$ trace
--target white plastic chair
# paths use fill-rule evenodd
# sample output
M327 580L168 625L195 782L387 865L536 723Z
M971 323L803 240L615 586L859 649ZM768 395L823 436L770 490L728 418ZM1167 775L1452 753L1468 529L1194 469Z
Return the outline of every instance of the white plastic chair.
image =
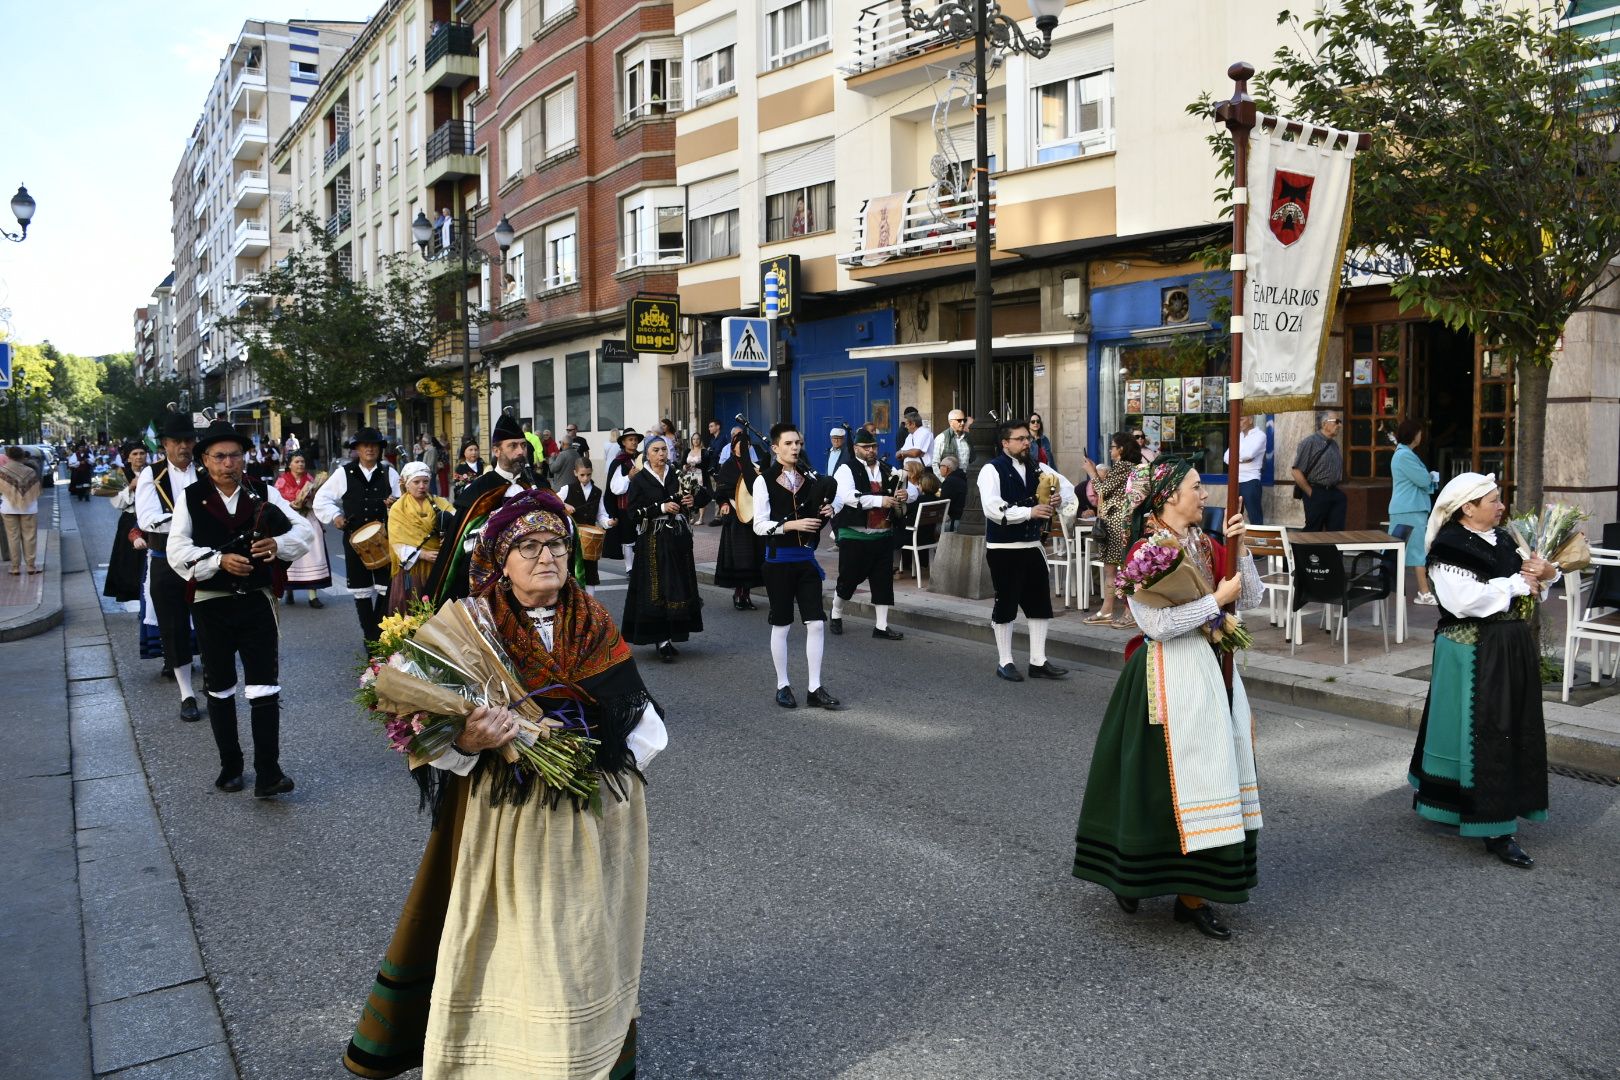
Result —
M919 590L922 586L920 553L935 550L939 546L943 523L950 504L948 498L920 503L910 526L902 534L906 542L901 545L901 572L905 573L905 558L910 554ZM931 537L931 542L919 542L922 537Z
M1257 567L1261 572L1261 581L1268 603L1268 621L1271 626L1288 625L1293 593L1293 556L1286 526L1250 525L1248 529L1248 549L1257 561L1266 560Z
M1566 611L1566 628L1562 685L1562 700L1567 703L1573 683L1575 665L1581 641L1590 642L1592 647L1590 666L1591 681L1594 685L1602 678L1604 661L1611 647L1616 651L1611 666L1611 675L1620 674L1620 606L1614 603L1615 595L1620 589L1613 579L1620 576L1620 550L1592 548L1592 567L1585 571L1572 571L1564 575ZM1603 595L1597 595L1593 587L1597 582L1600 567L1603 571Z
M1074 544L1072 530L1060 514L1056 518L1060 531L1059 535L1046 537L1043 546L1043 554L1050 573L1055 567L1056 573L1052 582L1060 599L1060 606L1067 607L1069 596L1073 588Z

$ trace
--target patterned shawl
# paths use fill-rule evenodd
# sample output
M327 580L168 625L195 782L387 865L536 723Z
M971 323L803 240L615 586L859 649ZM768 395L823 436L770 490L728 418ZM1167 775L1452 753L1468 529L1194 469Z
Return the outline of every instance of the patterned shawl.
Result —
M33 502L37 495L41 480L40 474L24 460L8 459L4 465L0 465L0 494L4 496L8 503L14 504L19 509Z

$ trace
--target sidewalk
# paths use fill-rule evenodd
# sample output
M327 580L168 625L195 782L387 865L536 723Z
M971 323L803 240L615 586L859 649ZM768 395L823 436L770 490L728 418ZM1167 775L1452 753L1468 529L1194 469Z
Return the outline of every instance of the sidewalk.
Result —
M1307 612L1304 643L1291 655L1282 628L1268 626L1265 608L1245 613L1256 646L1245 653L1240 670L1253 697L1417 730L1427 692L1436 609L1409 604L1406 642L1396 645L1392 624L1387 656L1369 608L1356 609L1350 620L1350 665L1342 663L1342 645ZM1549 760L1556 765L1620 777L1620 690L1611 679L1601 687L1588 688L1581 668L1569 704L1561 703L1556 689L1545 700ZM914 572L897 577L890 623L985 643L987 676L993 671L990 600L970 600L919 590ZM1136 632L1084 624L1085 613L1071 608L1055 611L1048 648L1054 657L1116 669L1123 665L1123 648ZM721 529L703 526L694 529L699 580L710 582ZM1542 607L1544 640L1557 642L1561 654L1566 611L1560 592ZM819 552L829 598L837 575L837 552L824 541ZM873 616L863 588L845 611L863 623ZM1022 633L1017 648L1028 647Z
M0 939L8 961L0 978L4 1007L0 1053L8 1077L62 1080L102 1077L124 1080L233 1080L237 1076L211 986L206 978L179 879L147 785L111 654L99 598L69 501L59 503L61 518L57 626L0 648L11 677L6 684L10 741L0 793L0 816L13 828L13 855L0 873Z
M0 642L9 642L40 634L62 624L60 522L61 507L67 500L66 488L52 488L41 497L37 543L38 559L45 570L44 574L11 576L9 564L0 573Z

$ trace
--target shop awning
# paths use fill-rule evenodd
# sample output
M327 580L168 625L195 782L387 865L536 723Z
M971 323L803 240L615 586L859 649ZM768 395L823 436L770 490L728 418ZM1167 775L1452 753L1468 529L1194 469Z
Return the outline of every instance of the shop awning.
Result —
M851 348L847 353L852 360L878 361L912 360L975 355L976 342L971 339ZM1089 336L1081 331L1008 334L994 337L991 344L993 356L1025 355L1036 349L1081 346L1088 344Z

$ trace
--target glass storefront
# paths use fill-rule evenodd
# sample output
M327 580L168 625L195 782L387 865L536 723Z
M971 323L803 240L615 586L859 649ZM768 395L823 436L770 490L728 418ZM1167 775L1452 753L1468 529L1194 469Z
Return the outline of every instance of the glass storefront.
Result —
M1229 415L1227 393L1230 360L1224 344L1200 339L1102 346L1099 375L1099 410L1100 452L1105 454L1113 431L1143 430L1149 445L1162 453L1191 459L1202 473L1223 475Z

